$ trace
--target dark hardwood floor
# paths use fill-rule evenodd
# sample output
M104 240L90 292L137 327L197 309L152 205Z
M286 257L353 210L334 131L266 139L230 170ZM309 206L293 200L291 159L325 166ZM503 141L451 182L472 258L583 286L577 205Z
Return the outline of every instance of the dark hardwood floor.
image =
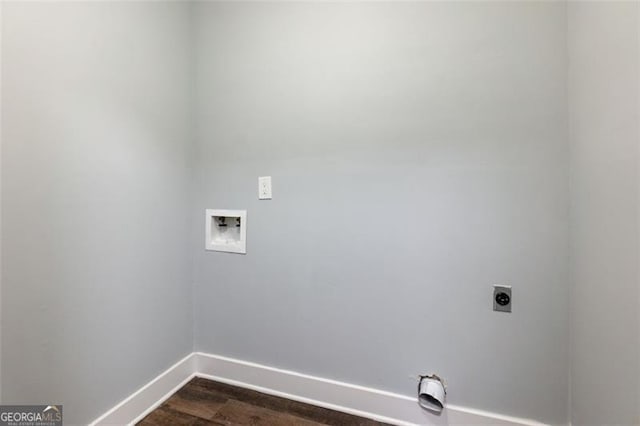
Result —
M146 426L157 425L211 425L300 426L328 425L343 426L379 426L385 424L379 422L266 394L200 378L194 378L138 424Z

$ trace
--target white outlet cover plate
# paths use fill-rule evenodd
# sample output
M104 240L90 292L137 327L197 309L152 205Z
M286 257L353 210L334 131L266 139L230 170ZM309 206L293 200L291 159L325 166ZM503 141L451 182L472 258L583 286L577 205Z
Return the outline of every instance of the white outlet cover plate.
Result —
M272 199L272 187L271 176L258 177L258 195L260 200L268 199Z

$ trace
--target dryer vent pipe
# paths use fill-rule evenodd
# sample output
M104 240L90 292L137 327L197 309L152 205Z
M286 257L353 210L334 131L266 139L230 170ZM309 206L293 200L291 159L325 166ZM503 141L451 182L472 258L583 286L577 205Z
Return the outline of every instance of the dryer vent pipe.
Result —
M421 376L418 388L418 402L420 406L434 413L439 414L441 413L445 405L446 391L445 385L442 379L435 374L425 376Z

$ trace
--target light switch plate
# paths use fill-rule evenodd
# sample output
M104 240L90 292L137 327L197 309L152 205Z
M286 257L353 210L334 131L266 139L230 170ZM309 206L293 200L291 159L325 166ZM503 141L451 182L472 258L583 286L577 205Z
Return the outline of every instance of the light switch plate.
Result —
M264 200L268 199L272 199L272 191L271 176L258 177L259 195L259 199Z

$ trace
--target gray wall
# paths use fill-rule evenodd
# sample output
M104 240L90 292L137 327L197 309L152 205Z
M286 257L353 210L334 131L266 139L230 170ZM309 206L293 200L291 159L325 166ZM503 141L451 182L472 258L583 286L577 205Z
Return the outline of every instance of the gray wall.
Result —
M572 296L572 425L640 424L640 379L638 271L639 248L638 171L640 104L640 11L639 2L569 2L569 91L572 186L572 206L571 227L573 289Z
M189 176L189 5L160 2L43 2L5 2L3 11L2 80L2 233L2 385L3 403L64 403L65 424L84 424L104 412L192 350L191 266L188 251L190 183Z
M451 403L557 423L566 422L568 402L568 174L566 91L566 9L563 3L542 2L306 3L199 3L196 9L197 175L193 241L195 253L195 340L197 349L413 396L417 374L436 370L448 380ZM204 251L204 208L248 209L247 256ZM514 286L514 312L510 315L491 312L492 284L508 284ZM257 176L273 175L273 201L257 201Z
M638 15L638 3L464 2L395 3L196 3L160 2L3 2L2 61L2 393L3 403L64 402L67 424L87 423L149 380L196 347L200 350L412 395L417 374L436 370L448 380L449 402L554 423L566 423L568 406L573 424L639 423L638 221ZM247 208L249 216L247 256L204 252L204 208ZM490 290L495 283L514 285L514 314L491 313ZM568 402L569 265L573 278L571 398ZM274 200L257 201L257 176L274 176ZM596 372L605 372L612 396L603 405ZM570 158L572 195L567 191Z

